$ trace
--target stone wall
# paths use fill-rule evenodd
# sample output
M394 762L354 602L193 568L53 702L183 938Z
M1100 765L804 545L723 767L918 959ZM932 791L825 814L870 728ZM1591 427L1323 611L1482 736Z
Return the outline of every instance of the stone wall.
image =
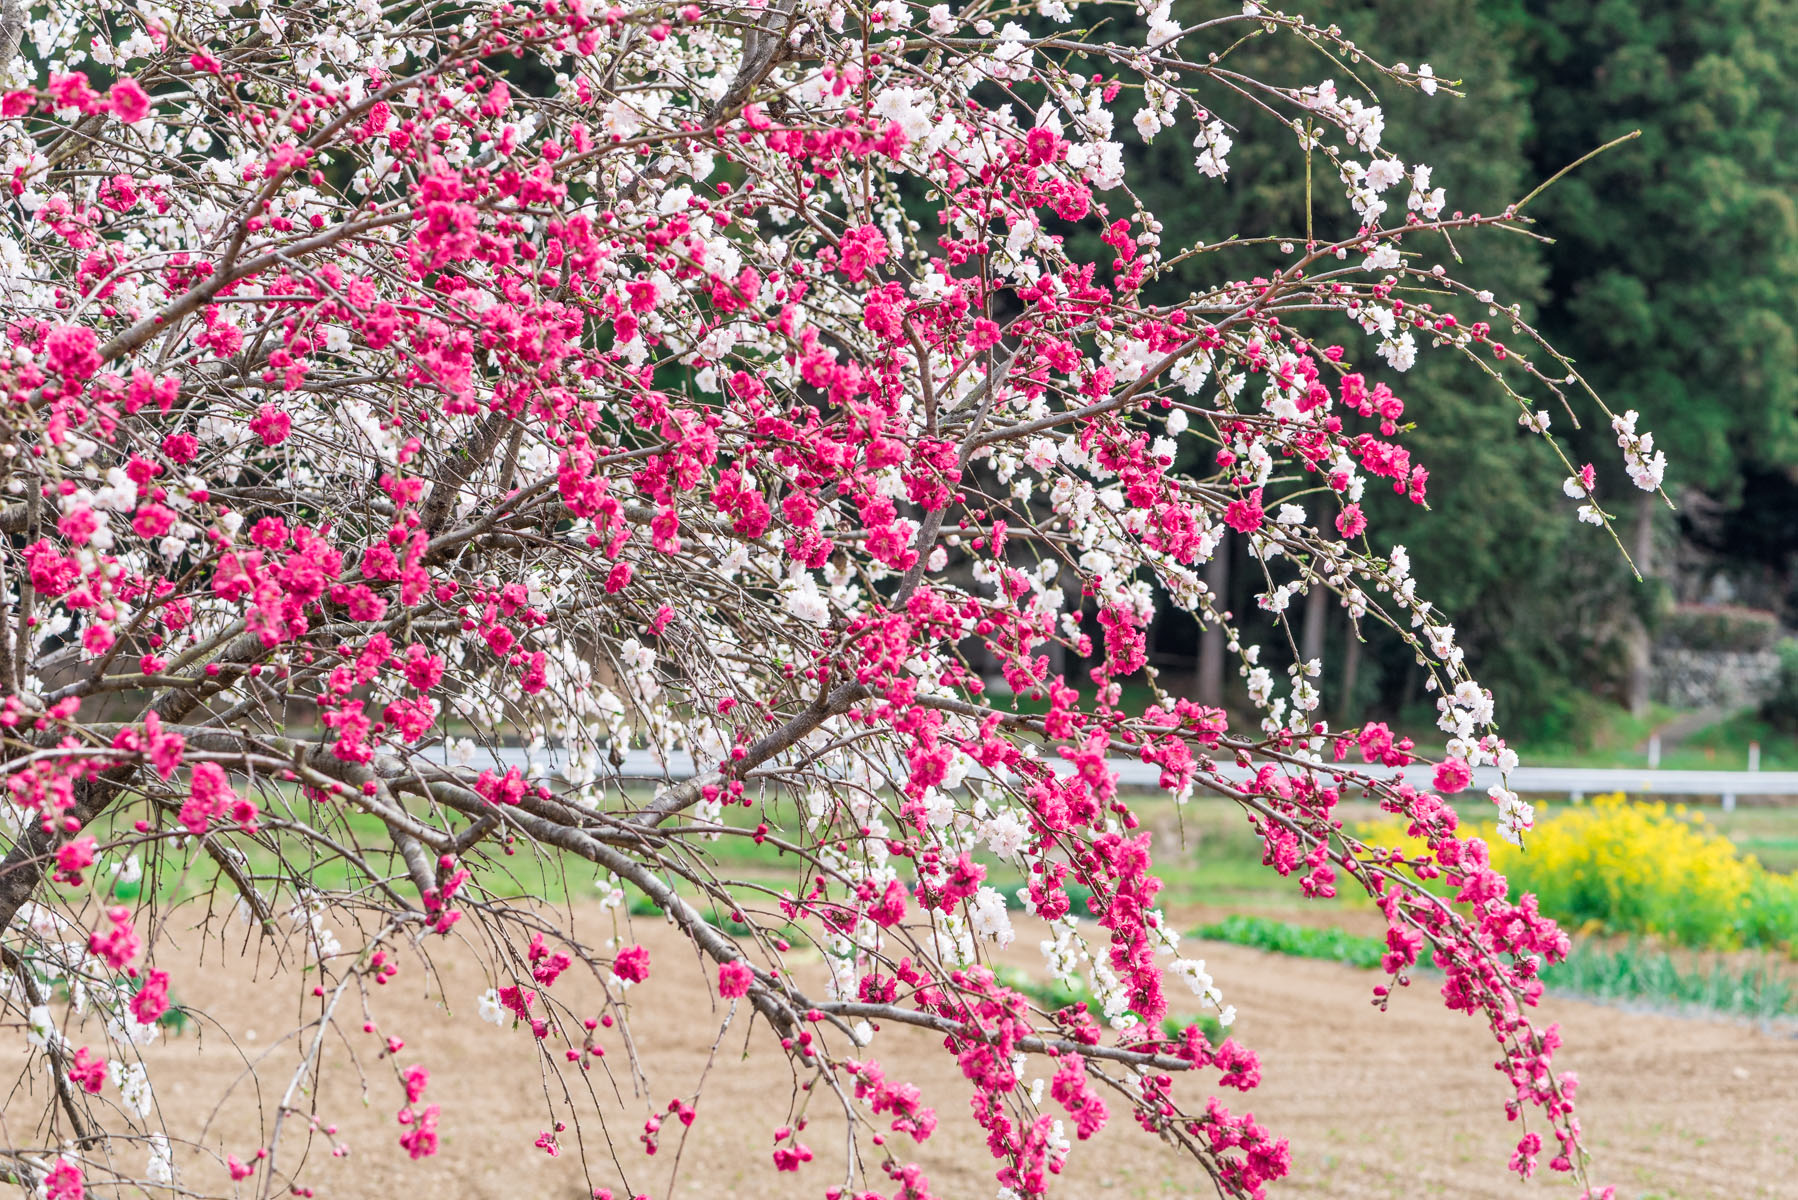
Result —
M1779 656L1774 649L1746 651L1699 650L1676 647L1657 647L1653 655L1653 699L1679 709L1722 709L1731 711L1759 705L1771 692L1779 672Z

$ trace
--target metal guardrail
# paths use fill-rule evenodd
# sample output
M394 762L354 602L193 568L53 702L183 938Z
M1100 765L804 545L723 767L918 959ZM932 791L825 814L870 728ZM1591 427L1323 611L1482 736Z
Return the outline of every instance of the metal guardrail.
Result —
M1668 770L1639 768L1520 767L1510 773L1507 785L1522 796L1564 796L1574 799L1611 792L1686 798L1718 798L1730 809L1739 797L1798 799L1798 771L1763 771ZM691 754L679 751L665 759L648 750L627 751L618 773L629 779L678 781L692 777L696 769ZM547 750L532 757L522 747L506 746L477 752L474 763L530 769L534 764L551 776L559 775L560 753ZM1115 758L1108 761L1122 788L1153 788L1159 785L1160 767L1133 759ZM1433 767L1418 765L1391 772L1421 790L1431 786ZM1476 768L1472 788L1478 793L1501 781L1496 767ZM1254 771L1220 762L1220 774L1230 780L1247 780ZM438 761L445 761L443 748L428 752ZM1059 769L1067 769L1066 763L1050 760Z

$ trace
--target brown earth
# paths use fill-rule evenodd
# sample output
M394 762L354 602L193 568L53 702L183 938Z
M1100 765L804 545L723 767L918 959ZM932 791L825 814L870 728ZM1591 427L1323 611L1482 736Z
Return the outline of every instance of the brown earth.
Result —
M661 1200L725 1196L756 1200L816 1197L843 1180L844 1129L827 1094L813 1098L805 1139L818 1158L795 1177L771 1169L771 1133L803 1098L784 1059L756 1025L747 1044L741 1013L725 1036L691 949L662 922L637 918L629 935L652 949L653 976L630 992L630 1034L651 1085L635 1095L622 1029L602 1030L610 1076L539 1065L528 1031L481 1022L473 1000L488 984L472 950L438 943L433 976L413 960L369 1001L379 1035L362 1034L359 1004L345 1005L342 1036L329 1037L318 1122L340 1127L305 1149L304 1125L288 1126L279 1155L284 1170L307 1154L302 1180L324 1198L422 1196L496 1200L582 1200L594 1186L628 1187ZM1504 1169L1518 1130L1505 1121L1490 1039L1473 1020L1444 1010L1429 984L1419 984L1383 1014L1369 1004L1373 974L1223 945L1193 943L1241 1014L1235 1032L1262 1055L1263 1085L1247 1097L1224 1093L1293 1143L1296 1169L1272 1196L1329 1198L1574 1196L1576 1190L1547 1173L1523 1189ZM1567 1038L1559 1065L1577 1070L1595 1181L1613 1183L1628 1200L1798 1196L1798 1040L1725 1021L1646 1015L1561 999L1546 1007ZM200 963L171 960L180 1000L204 998L210 1018L243 1035L235 1047L206 1021L148 1051L159 1100L173 1131L243 1157L255 1147L257 1117L273 1114L299 1057L299 1042L269 1042L294 1024L312 985L212 940ZM939 1042L917 1031L887 1028L867 1053L920 1086L943 1119L937 1134L920 1148L900 1137L899 1154L917 1159L945 1200L989 1200L994 1167L965 1108L968 1091ZM1137 1129L1114 1101L1112 1122L1092 1143L1077 1145L1057 1194L1079 1198L1207 1196L1214 1193L1199 1171ZM413 1164L398 1146L394 1114L404 1100L391 1062L378 1059L385 1034L407 1039L397 1063L426 1062L433 1073L426 1101L442 1105L440 1154ZM698 1118L681 1149L671 1120L656 1158L645 1158L637 1139L646 1115L698 1090ZM176 1159L187 1183L213 1195L230 1191L220 1160L189 1153ZM556 1115L580 1114L556 1158L532 1146ZM583 1015L598 1011L571 974L555 990ZM603 939L613 918L595 908L576 912L585 935ZM1034 960L1035 930L1020 922L1016 962ZM35 1100L15 1091L4 1124L13 1126ZM209 1115L190 1106L211 1104L228 1088L227 1100ZM351 1145L347 1158L331 1157L333 1140ZM136 1168L138 1151L124 1150L120 1165ZM818 991L815 963L799 972Z

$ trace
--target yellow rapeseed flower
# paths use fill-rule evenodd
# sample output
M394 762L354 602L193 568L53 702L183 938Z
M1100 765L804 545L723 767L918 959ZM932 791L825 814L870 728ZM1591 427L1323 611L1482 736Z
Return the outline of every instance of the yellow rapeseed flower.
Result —
M1754 857L1743 855L1699 813L1660 802L1632 803L1620 793L1600 796L1589 804L1568 806L1549 820L1540 820L1521 848L1499 841L1490 842L1493 865L1511 882L1512 896L1535 892L1544 912L1566 925L1615 932L1644 933L1695 946L1732 947L1747 943L1793 945L1798 939L1798 879L1766 871ZM1416 856L1426 849L1420 841L1405 836L1403 823L1391 818L1362 828L1362 839Z

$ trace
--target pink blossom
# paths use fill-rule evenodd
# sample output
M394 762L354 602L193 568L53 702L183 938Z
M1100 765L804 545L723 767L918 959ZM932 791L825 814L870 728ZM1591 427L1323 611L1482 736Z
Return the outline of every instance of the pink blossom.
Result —
M741 998L747 994L754 980L753 970L742 960L732 960L718 964L718 987L720 995L727 999Z
M407 647L404 673L408 683L421 691L427 691L437 686L444 674L444 661L441 656L433 654L425 645L414 643Z
M106 912L109 928L92 932L89 939L89 950L114 969L121 969L137 955L142 947L142 941L134 929L130 911L122 906L115 906Z
M803 1164L812 1160L813 1152L802 1143L795 1142L790 1145L777 1147L773 1152L773 1160L777 1170L783 1172L797 1172Z
M92 508L80 507L65 513L58 521L58 531L76 545L86 545L98 527L98 521Z
M1457 758L1449 758L1437 765L1434 772L1433 785L1436 791L1445 795L1457 793L1465 789L1471 783L1471 770L1464 760Z
M640 983L649 977L649 950L641 945L633 945L619 951L614 961L613 971L619 978L632 983Z
M440 1105L432 1104L415 1113L410 1109L401 1109L400 1123L407 1128L399 1139L399 1143L414 1161L435 1155L439 1147L439 1138L436 1130L440 1112Z
M106 1077L106 1062L104 1058L93 1058L88 1047L82 1046L75 1052L68 1074L69 1079L88 1093L97 1094L102 1090Z
M142 120L150 114L151 108L149 97L140 84L128 77L122 77L113 84L108 93L108 106L120 121L129 124Z
M1262 491L1257 488L1246 497L1232 501L1226 506L1223 519L1230 528L1245 534L1256 532L1261 528L1265 518L1265 511L1261 504Z
M160 778L167 780L181 764L185 750L185 739L181 734L162 730L159 715L152 711L145 715L144 722L145 733L148 739L148 758Z
M181 807L180 818L183 825L196 836L205 834L213 821L232 812L238 798L229 784L224 771L217 763L201 762L194 767L187 801Z
M85 75L73 72L61 74L51 74L48 87L58 107L75 107L84 113L94 111L101 103Z
M51 329L44 342L44 349L51 369L70 381L85 381L98 371L101 361L98 351L98 338L93 330L84 326L58 325Z
M1101 1097L1087 1084L1084 1059L1079 1054L1071 1054L1064 1057L1051 1082L1050 1094L1075 1120L1077 1138L1087 1140L1102 1128L1107 1119L1107 1109Z
M139 508L133 522L133 531L140 537L147 539L159 538L167 533L173 527L176 518L174 512L167 506L150 501Z
M71 884L80 884L82 877L81 872L93 864L98 841L92 836L85 836L66 843L59 847L56 854L57 878Z
M474 783L475 790L490 803L515 806L524 798L526 783L521 772L516 767L510 768L502 775L496 775L491 771L483 771Z
M130 1009L134 1017L140 1024L151 1025L169 1009L168 989L169 975L161 970L149 970L139 988L130 1001Z
M497 989L501 1005L521 1020L530 1020L530 1009L536 998L536 990L510 985Z
M85 1190L83 1173L77 1165L67 1159L58 1159L44 1179L44 1200L84 1200Z
M273 405L263 405L249 424L251 431L255 433L265 447L272 447L280 444L288 438L292 423L291 418L288 413Z
M885 259L889 249L886 237L877 226L869 224L857 228L844 235L838 249L841 270L853 281L860 281L872 267Z

